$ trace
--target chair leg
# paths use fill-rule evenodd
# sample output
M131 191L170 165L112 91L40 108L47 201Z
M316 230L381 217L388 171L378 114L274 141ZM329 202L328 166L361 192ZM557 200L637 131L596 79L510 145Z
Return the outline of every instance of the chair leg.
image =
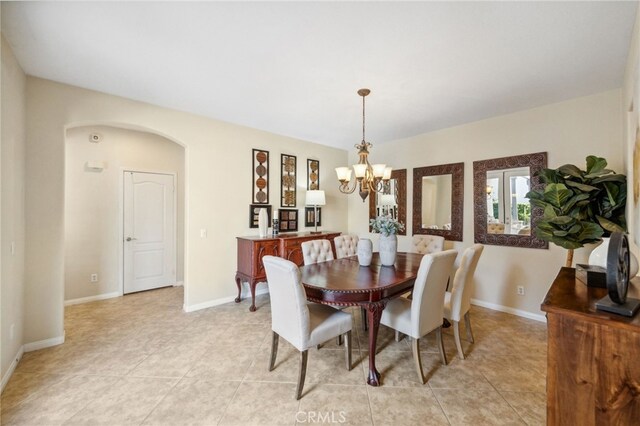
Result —
M465 359L465 357L463 349L461 344L459 326L459 322L457 321L453 321L453 324L454 338L458 353L459 358L463 360Z
M275 368L275 364L277 353L278 348L279 336L276 332L272 332L272 337L271 354L269 366L269 371L271 371Z
M367 313L364 307L361 307L361 314L363 325L363 327L364 331L368 331L368 322Z
M306 373L308 354L308 349L301 352L300 364L299 375L296 391L296 400L299 400L301 398L302 392L304 385Z
M395 340L396 342L400 342L402 340L403 336L404 335L397 330L395 330Z
M442 329L443 328L439 327L436 330L436 339L439 346L439 349L442 362L445 365L447 365L447 361L446 354L444 348L442 333Z
M464 316L466 332L467 332L467 336L468 340L472 343L474 343L474 339L471 326L470 319L470 314L468 311Z
M351 351L352 345L352 336L351 331L348 331L345 335L345 344L346 364L347 370L350 371L352 367L352 349Z
M412 338L412 349L415 366L421 385L425 383L424 378L419 348L419 339L415 338Z
M336 342L338 346L341 346L343 342L343 340L342 335L338 335L336 338Z

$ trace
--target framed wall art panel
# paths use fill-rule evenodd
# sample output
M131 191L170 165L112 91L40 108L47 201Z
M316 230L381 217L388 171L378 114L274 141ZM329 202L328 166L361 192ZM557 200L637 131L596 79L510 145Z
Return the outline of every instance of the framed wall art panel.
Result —
M296 197L297 195L296 190L297 182L296 175L297 165L296 156L284 154L281 154L281 207L296 207Z
M269 204L269 152L264 150L254 149L252 151L252 172L253 176L252 181L252 204Z
M307 190L320 190L319 183L320 175L319 168L319 160L307 159Z

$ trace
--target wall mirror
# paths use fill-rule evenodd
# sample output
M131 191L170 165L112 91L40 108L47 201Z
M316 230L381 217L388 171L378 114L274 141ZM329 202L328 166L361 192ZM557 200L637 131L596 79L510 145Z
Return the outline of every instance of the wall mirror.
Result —
M427 234L443 236L446 240L462 241L463 220L464 172L464 163L449 164L417 168L413 169L413 234Z
M474 227L475 243L533 248L548 248L548 242L539 239L532 235L532 230L543 213L541 208L532 208L530 202L525 196L530 190L540 188L543 184L535 174L547 166L547 156L545 152L478 161L473 162L474 178Z
M390 215L405 225L405 230L398 233L401 235L406 235L406 169L392 170L391 179L384 184L383 191L370 194L369 201L369 218L374 219L379 215Z

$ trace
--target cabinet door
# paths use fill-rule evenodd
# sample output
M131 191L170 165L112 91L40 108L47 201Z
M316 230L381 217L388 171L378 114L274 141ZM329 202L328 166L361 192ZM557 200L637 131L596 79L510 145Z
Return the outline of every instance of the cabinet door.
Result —
M262 278L266 277L263 263L262 258L267 255L278 256L278 241L268 241L266 242L257 242L255 248L254 265L255 277L258 278Z
M297 239L295 240L283 240L283 257L301 267L304 263L301 247L301 243L306 240Z

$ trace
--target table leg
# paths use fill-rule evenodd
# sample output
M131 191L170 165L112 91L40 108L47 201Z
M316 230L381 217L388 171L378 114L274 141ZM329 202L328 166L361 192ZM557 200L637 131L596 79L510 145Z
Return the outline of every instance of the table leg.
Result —
M241 297L242 283L241 279L237 274L235 279L238 290L238 295L235 299L235 303L240 303L241 301Z
M252 302L250 308L249 307L250 312L256 312L255 299L256 288L257 282L251 280L250 285L251 296Z
M377 302L367 305L367 317L369 337L369 373L367 383L372 386L380 386L380 373L376 370L375 361L377 337L381 316L385 306L385 302Z

